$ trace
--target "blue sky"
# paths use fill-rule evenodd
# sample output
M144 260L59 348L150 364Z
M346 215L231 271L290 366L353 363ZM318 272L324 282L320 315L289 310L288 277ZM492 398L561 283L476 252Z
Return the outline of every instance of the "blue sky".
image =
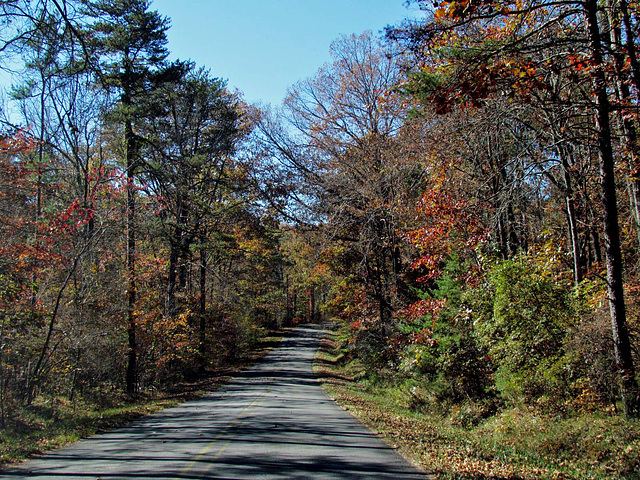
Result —
M214 76L227 79L230 88L242 90L247 101L267 103L277 106L282 102L288 87L298 80L312 76L322 64L330 60L329 47L332 41L340 36L369 30L375 33L382 31L386 25L399 23L405 18L420 15L415 7L407 8L402 0L152 0L152 8L171 19L172 26L168 33L169 48L175 58L192 59L197 65L209 68Z

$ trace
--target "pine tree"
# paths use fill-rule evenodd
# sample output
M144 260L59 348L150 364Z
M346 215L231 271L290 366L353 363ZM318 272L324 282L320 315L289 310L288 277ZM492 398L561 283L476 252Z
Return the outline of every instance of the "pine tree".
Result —
M153 92L159 89L163 84L177 80L189 70L190 64L183 62L167 63L168 56L166 31L169 27L169 21L157 12L149 10L150 2L146 0L85 0L88 14L95 19L90 31L95 57L96 73L102 87L117 94L118 101L109 118L122 128L123 142L125 149L124 160L127 182L127 266L127 290L128 358L126 376L126 390L129 395L137 392L137 359L136 326L136 193L135 180L144 163L141 157L142 140L136 133L136 125L145 118Z

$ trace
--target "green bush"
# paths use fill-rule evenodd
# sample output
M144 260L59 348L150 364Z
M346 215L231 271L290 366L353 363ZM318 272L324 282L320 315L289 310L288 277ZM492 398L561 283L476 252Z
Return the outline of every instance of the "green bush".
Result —
M577 320L577 311L570 287L557 279L545 263L523 254L513 260L503 261L491 269L488 276L489 285L493 293L493 310L491 315L485 315L475 320L474 331L479 341L488 351L496 367L495 385L507 400L529 402L546 395L558 398L568 395L571 383L569 361L565 353L565 343Z

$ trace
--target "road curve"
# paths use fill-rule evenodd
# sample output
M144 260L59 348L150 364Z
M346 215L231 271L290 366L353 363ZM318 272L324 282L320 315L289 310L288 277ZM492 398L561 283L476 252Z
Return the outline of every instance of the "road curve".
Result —
M126 427L92 437L0 473L0 478L13 479L168 479L181 480L204 479L357 479L423 480L429 478L411 466L392 449L329 399L321 388L312 371L312 362L323 333L314 327L299 327L258 364L242 373L226 386L201 398L138 420Z

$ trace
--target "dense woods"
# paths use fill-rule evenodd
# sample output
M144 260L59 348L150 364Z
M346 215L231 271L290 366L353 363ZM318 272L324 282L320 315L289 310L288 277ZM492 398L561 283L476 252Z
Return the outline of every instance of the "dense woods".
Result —
M5 68L20 71L21 83L13 85L4 109L0 147L0 422L3 426L14 412L40 399L98 402L119 390L131 395L163 388L230 362L269 329L306 321L337 321L347 344L347 355L362 362L369 374L399 385L415 410L473 404L474 422L512 405L526 405L547 413L573 415L588 412L636 417L640 414L637 368L640 319L640 215L638 5L625 0L533 1L412 1L424 10L424 20L389 27L384 36L368 32L336 39L331 48L332 61L291 87L283 106L273 109L249 105L216 74L187 60L169 62L166 33L170 23L145 0L13 0L0 2L0 50Z

